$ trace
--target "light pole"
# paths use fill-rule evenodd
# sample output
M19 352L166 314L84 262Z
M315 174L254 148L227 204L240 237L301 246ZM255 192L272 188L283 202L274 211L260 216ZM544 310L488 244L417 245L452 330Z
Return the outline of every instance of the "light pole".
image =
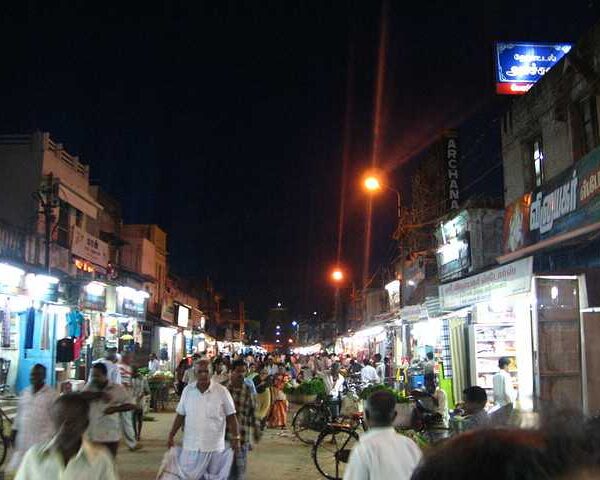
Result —
M345 279L345 275L341 267L337 266L332 270L331 275L331 279L335 286L334 299L334 338L337 337L340 310L341 305L340 294L340 288Z
M300 326L298 322L296 321L292 321L292 325L295 329L296 333L296 342L298 345L300 344L299 339L299 326Z
M384 189L396 194L397 202L397 228L394 237L399 243L399 251L401 260L400 264L401 278L401 282L404 282L404 239L401 233L402 220L401 201L401 193L397 190L382 182L379 176L371 172L364 177L363 185L366 191L371 194L375 194ZM400 292L400 305L403 306L402 289L402 285L401 283Z
M378 176L371 174L365 177L363 183L365 190L371 194L375 194L385 189L386 190L395 193L397 198L397 234L400 235L401 217L401 193L397 190L385 184L380 180Z

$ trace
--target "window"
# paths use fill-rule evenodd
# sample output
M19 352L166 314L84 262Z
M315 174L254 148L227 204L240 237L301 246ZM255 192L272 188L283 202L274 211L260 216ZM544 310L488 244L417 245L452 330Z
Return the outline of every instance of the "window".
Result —
M582 130L582 137L581 141L584 155L594 149L598 144L598 123L596 105L596 100L595 96L592 96L580 102L580 114Z
M75 217L75 222L77 227L82 228L83 228L83 224L84 214L79 210L75 209L76 214Z
M532 140L530 147L530 154L531 164L533 171L533 178L535 182L535 187L539 187L543 184L544 178L544 157L542 141L541 137L537 137Z

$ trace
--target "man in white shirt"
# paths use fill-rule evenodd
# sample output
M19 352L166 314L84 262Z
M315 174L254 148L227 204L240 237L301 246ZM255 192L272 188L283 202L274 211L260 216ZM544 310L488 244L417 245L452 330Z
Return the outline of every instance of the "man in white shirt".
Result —
M227 388L211 380L208 361L202 360L196 364L197 382L185 387L176 410L177 414L168 438L168 445L171 449L164 460L159 475L160 479L181 478L205 478L206 475L215 480L227 480L233 461L233 451L225 446L225 429L229 430L231 447L237 452L240 448L240 432L234 402ZM185 422L182 448L174 448L174 437ZM178 472L171 477L172 472Z
M418 446L410 439L396 432L392 425L396 415L395 407L396 400L391 392L385 391L377 391L371 395L367 401L365 412L369 430L361 436L360 442L352 449L347 467L344 472L343 480L377 480L382 479L409 480L422 458L422 454Z
M132 367L133 357L133 353L126 351L121 354L121 360L117 365L119 369L119 373L121 378L121 383L129 395L133 400L133 388L132 379L133 371ZM143 448L137 443L135 431L133 424L133 411L120 412L122 432L125 443L130 450L131 451L136 451Z
M30 375L31 385L24 389L19 399L16 418L12 431L13 442L15 449L8 470L12 471L17 469L23 456L31 446L37 443L50 440L55 432L54 426L48 414L54 402L58 397L56 390L45 384L46 367L37 363L32 369Z
M493 386L494 400L495 404L502 407L514 404L516 398L516 394L508 368L510 364L510 359L506 357L499 358L498 364L499 368L499 372L494 375L493 380Z
M121 425L119 413L132 411L136 408L133 400L123 386L109 381L107 369L105 363L96 363L92 365L91 380L85 387L81 395L90 402L90 422L87 433L88 438L93 442L104 446L116 457L121 436Z
M158 359L157 358L156 354L152 353L149 354L148 367L149 373L152 374L156 372L160 369L160 363Z
M375 368L371 365L369 360L366 358L363 368L361 372L361 380L364 385L371 385L380 383L380 379L377 373Z
M36 480L40 479L53 480L117 480L115 466L108 452L105 448L92 445L83 438L85 432L88 426L89 407L87 402L80 394L66 394L61 396L45 414L51 419L56 434L52 440L37 444L28 450L14 480Z
M104 358L102 358L94 362L93 364L101 363L105 365L107 370L107 376L109 381L113 384L121 384L122 382L120 371L119 367L117 363L117 348L107 348ZM91 382L91 371L88 380L88 382Z
M385 383L385 366L382 360L382 355L378 353L374 355L373 359L374 363L374 367L376 370L377 375L380 380L380 383Z
M322 373L320 375L323 379L325 385L325 389L328 395L330 408L333 418L338 417L341 403L341 399L343 392L345 381L344 377L339 373L340 367L338 363L333 363L330 370Z

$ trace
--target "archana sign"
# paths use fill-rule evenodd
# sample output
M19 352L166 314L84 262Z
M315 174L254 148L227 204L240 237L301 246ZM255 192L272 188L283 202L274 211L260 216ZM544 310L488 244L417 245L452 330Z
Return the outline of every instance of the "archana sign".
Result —
M558 44L511 42L498 42L496 46L495 58L496 70L496 90L497 94L514 95L520 95L525 93L546 73L571 50L572 45L565 43Z
M508 207L505 212L503 244L505 253L510 253L538 242L600 221L600 149L595 149L584 157L572 167L534 191L526 194Z

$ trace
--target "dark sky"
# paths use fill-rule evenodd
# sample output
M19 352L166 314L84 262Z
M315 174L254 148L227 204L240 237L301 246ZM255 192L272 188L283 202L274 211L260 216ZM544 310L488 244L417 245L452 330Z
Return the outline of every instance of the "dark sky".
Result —
M207 2L59 2L18 2L19 8L4 11L0 21L0 133L13 133L44 129L90 166L93 179L122 201L126 222L157 223L168 231L171 269L180 274L214 277L217 287L232 299L244 298L254 317L261 317L268 306L281 300L298 312L326 308L332 297L325 276L336 255L341 158L348 71L352 71L350 163L343 258L355 280L361 278L365 199L358 189L357 178L369 162L378 35L381 4L376 0L224 1ZM575 41L597 18L596 0L549 1L453 2L439 0L419 2L390 1L382 163L398 188L406 189L411 168L409 160L443 128L467 124L467 138L477 140L504 101L493 96L492 47L494 39ZM468 158L462 179L472 195L498 184L499 169L472 186L472 181L499 161L493 143L463 145ZM388 259L394 219L394 198L375 202L373 265Z

